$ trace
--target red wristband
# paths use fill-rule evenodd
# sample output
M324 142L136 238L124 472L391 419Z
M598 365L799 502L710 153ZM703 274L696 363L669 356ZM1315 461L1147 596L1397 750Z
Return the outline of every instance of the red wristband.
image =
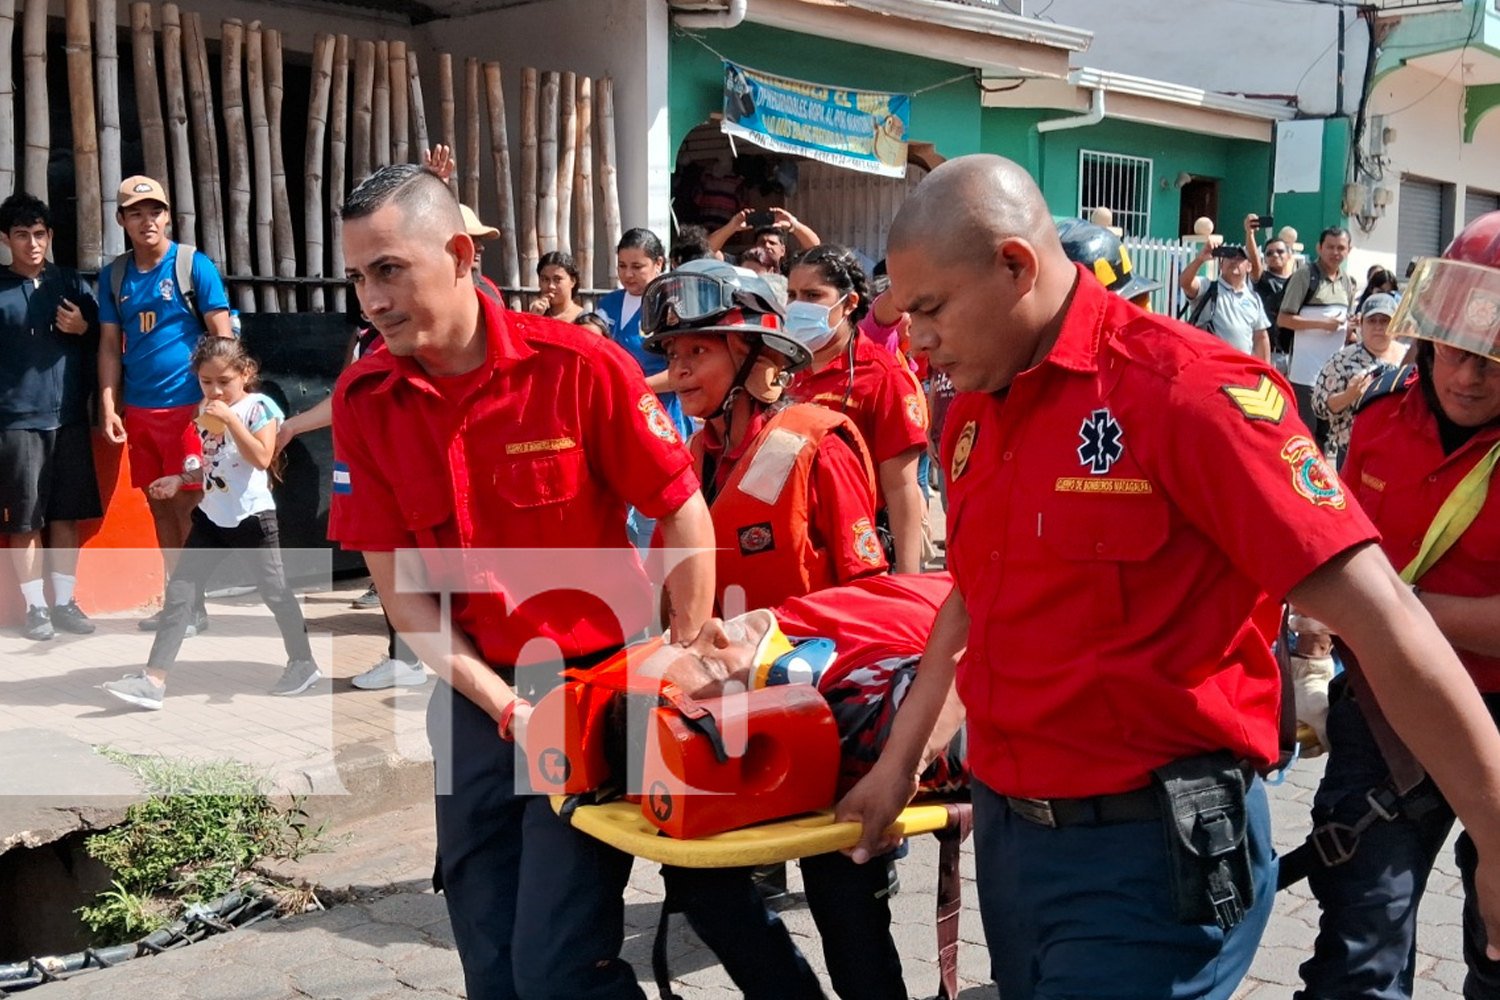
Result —
M532 706L530 702L523 698L516 697L502 709L497 723L498 733L501 738L508 742L514 742L513 722L515 712L520 705Z

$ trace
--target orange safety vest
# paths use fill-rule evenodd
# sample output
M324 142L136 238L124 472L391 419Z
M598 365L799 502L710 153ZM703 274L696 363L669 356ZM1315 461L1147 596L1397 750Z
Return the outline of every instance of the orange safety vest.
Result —
M873 511L875 492L874 465L866 445L854 424L845 415L815 404L791 404L772 415L741 458L711 505L717 547L716 604L721 612L737 613L758 608L774 607L791 598L836 585L835 562L812 538L809 506L814 463L822 440L829 432L839 435L858 457L864 469ZM724 593L731 585L744 588L744 607L724 608ZM701 432L689 443L697 469L702 471L705 448ZM870 544L880 545L871 528Z

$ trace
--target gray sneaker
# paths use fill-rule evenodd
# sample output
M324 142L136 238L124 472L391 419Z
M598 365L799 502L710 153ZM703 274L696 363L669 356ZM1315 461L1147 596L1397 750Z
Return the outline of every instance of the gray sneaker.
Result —
M283 696L295 695L303 692L323 677L313 660L293 660L288 663L282 676L270 693L274 695Z
M115 697L130 704L150 710L160 710L163 706L164 685L158 686L143 674L128 675L116 681L106 682L102 685L103 689Z

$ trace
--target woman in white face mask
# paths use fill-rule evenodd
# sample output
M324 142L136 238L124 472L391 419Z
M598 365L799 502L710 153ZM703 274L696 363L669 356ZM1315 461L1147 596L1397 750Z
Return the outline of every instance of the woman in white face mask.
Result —
M927 413L923 391L905 363L858 332L856 325L868 310L871 297L864 271L851 250L825 243L795 258L788 276L787 330L813 350L812 364L794 378L788 391L795 401L819 404L847 415L859 430L876 464L880 521L888 530L896 572L921 572L923 502L917 479L918 460L926 444Z
M762 277L717 261L699 260L659 277L646 288L641 307L642 348L665 356L670 383L686 414L705 422L688 444L716 526L718 607L726 617L887 570L875 530L874 467L861 437L849 419L816 406L791 404L782 394L791 373L808 365L813 353L798 337L787 335L779 299Z

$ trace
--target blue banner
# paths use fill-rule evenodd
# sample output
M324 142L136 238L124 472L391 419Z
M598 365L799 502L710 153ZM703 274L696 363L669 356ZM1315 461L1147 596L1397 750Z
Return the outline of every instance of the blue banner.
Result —
M907 158L907 136L910 125L910 95L839 89L775 76L725 62L724 110L721 131L774 151L805 156L822 162L892 177L904 177Z

